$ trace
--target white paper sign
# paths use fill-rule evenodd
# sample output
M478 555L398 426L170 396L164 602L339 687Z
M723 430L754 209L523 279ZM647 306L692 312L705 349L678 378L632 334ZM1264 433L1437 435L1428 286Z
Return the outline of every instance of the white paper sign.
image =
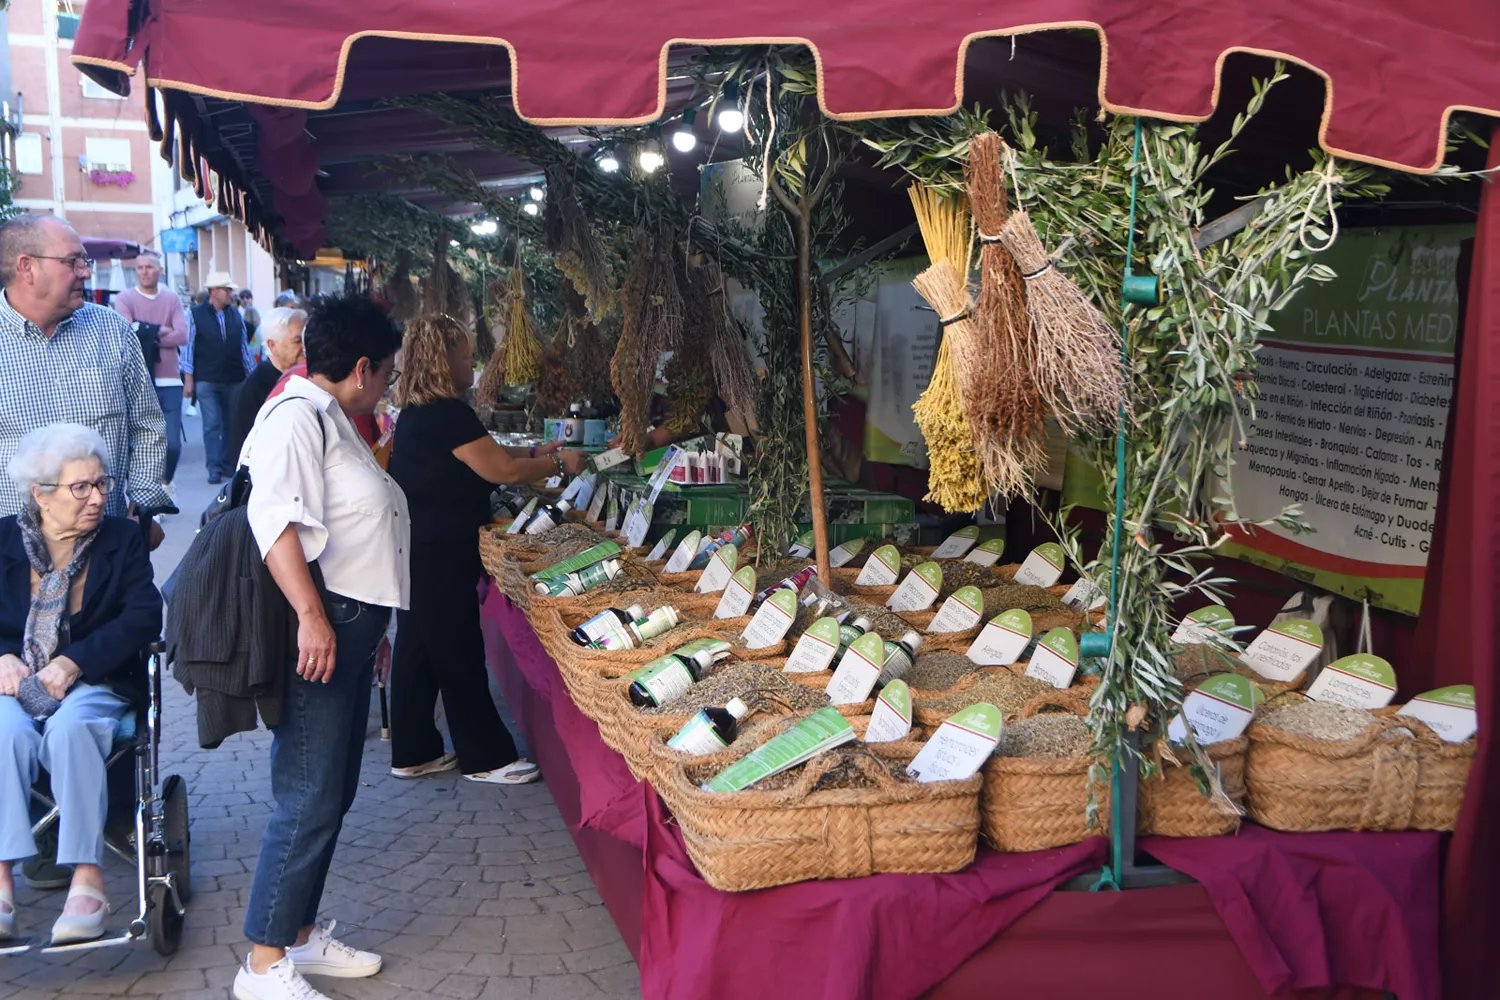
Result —
M910 690L905 681L898 679L885 686L877 700L864 739L866 743L878 743L893 742L905 739L909 736L912 723L912 706Z
M859 538L838 545L830 550L829 557L830 568L837 568L845 566L855 558L863 550L867 539Z
M1171 741L1181 743L1186 739L1184 720L1191 721L1196 741L1202 745L1236 739L1245 731L1253 717L1255 703L1260 700L1254 683L1247 678L1234 674L1221 674L1208 679L1184 699L1182 711L1169 722L1168 736Z
M985 627L966 653L969 659L979 665L1008 665L1016 662L1031 642L1033 626L1030 614L1024 610L1013 609L993 618Z
M586 510L586 520L590 522L598 522L601 518L609 490L606 488L599 488L594 493Z
M1382 658L1369 654L1356 654L1338 660L1324 667L1307 691L1307 697L1313 700L1333 702L1351 707L1372 710L1386 707L1396 694L1396 680L1393 668Z
M695 592L705 594L720 592L726 588L738 566L738 551L735 545L725 545L714 553L707 566L700 575Z
M567 501L574 510L582 506L586 507L589 497L583 495L583 490L591 484L591 478L587 473L574 478L564 490L559 500Z
M1072 586L1061 600L1063 604L1076 610L1094 610L1103 606L1106 602L1106 598L1103 592L1090 581L1080 578Z
M1171 637L1172 642L1185 645L1212 644L1216 638L1224 636L1235 624L1232 614L1221 605L1213 604L1190 613L1181 621Z
M838 651L839 643L839 629L837 620L830 616L815 621L800 638L783 669L788 673L803 673L820 672L828 669Z
M928 627L928 633L947 633L967 631L979 623L983 612L983 596L979 588L970 586L962 588L947 599Z
M987 540L980 544L965 556L965 561L989 567L996 565L1002 556L1005 548L1004 537Z
M782 641L795 619L797 604L797 595L789 590L779 590L763 603L746 629L743 638L743 645L752 650L773 646Z
M640 498L635 504L633 510L633 517L628 523L626 533L628 546L634 548L643 545L645 537L650 528L651 520L654 511L652 502Z
M696 556L701 539L701 532L693 531L679 543L663 572L670 573L680 573L687 570L692 560Z
M606 451L594 456L591 460L595 468L602 471L629 461L630 457L623 449L618 447Z
M977 544L979 532L978 525L969 525L950 535L935 549L930 558L935 560L944 559L957 559L963 557Z
M909 765L907 773L921 783L952 780L964 780L974 775L994 750L1002 730L1001 710L988 703L979 703L959 712L944 722Z
M1030 553L1018 571L1014 579L1015 584L1043 587L1050 587L1056 585L1062 573L1065 559L1061 546L1055 543L1044 543Z
M606 531L614 531L620 526L620 502L619 491L614 483L609 486L604 527Z
M942 570L940 565L934 562L926 562L914 568L887 601L886 606L893 611L921 611L930 608L935 601L941 589L942 581Z
M1247 647L1242 658L1251 668L1268 679L1282 683L1290 682L1309 667L1322 652L1323 639L1321 629L1309 620L1290 620L1276 623L1258 635Z
M673 469L685 459L686 453L676 445L670 445L649 481L649 499L652 504L657 500L662 489L670 477Z
M1070 629L1064 627L1051 630L1040 640L1025 672L1026 676L1045 681L1060 689L1065 689L1071 684L1079 663L1079 654L1077 638Z
M884 641L878 633L870 632L854 641L846 650L826 690L832 705L855 704L863 702L867 699L882 671L885 657Z
M1448 742L1463 743L1475 735L1478 726L1474 687L1470 685L1457 685L1419 694L1398 711L1398 715L1412 717L1423 721Z
M855 581L856 586L868 587L887 586L895 583L899 575L900 555L895 546L888 545L877 549L872 553Z
M714 614L715 619L736 618L746 614L753 600L753 591L755 583L755 571L753 566L746 566L737 571L725 588Z
M672 545L677 533L677 529L673 528L668 531L654 546L646 558L647 562L658 561L664 557L667 549Z
M790 545L787 553L790 557L799 559L811 556L815 549L815 539L814 532L810 530L803 533L795 540Z

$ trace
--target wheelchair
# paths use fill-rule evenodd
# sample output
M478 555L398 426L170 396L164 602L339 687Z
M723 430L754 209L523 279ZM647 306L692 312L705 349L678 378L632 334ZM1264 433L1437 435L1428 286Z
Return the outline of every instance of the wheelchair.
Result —
M132 714L122 722L106 762L106 774L134 766L133 822L124 837L106 825L105 849L135 867L138 902L137 914L123 932L88 941L39 948L39 954L60 954L131 944L147 938L163 957L174 953L180 945L190 893L190 839L187 783L176 773L161 779L159 761L163 645L157 642L145 650L150 700L144 712ZM34 786L30 794L44 812L33 826L33 836L41 836L58 822L59 810L47 791ZM0 940L0 956L30 951L33 946L31 939Z

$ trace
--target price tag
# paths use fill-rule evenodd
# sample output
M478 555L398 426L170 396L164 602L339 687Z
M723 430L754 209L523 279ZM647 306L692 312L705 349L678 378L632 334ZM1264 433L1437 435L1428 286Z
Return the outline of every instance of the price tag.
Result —
M536 509L538 502L537 497L532 497L513 520L507 529L507 534L521 534L525 524L529 521Z
M670 477L673 470L687 455L681 448L674 444L669 447L648 483L650 503L654 504L664 486Z
M814 532L810 530L801 534L790 546L787 553L790 557L799 559L807 557L813 553L815 547Z
M689 533L677 547L665 567L664 572L669 573L678 573L686 571L696 554L702 537L700 532L695 530Z
M753 600L756 577L754 566L746 566L737 571L726 586L714 614L716 619L741 617L747 613Z
M876 743L893 742L905 739L910 733L912 722L912 702L909 687L905 681L898 679L885 686L877 699L865 737L865 743Z
M1284 683L1292 681L1315 661L1322 651L1323 639L1321 629L1309 620L1289 620L1274 624L1258 635L1245 650L1242 659L1262 676L1274 681Z
M937 562L926 562L914 568L888 600L886 606L893 611L919 611L928 609L935 601L941 589L942 583L942 568Z
M1221 605L1212 604L1188 614L1181 622L1171 637L1172 643L1187 644L1210 644L1217 638L1226 635L1235 623L1232 614Z
M1385 659L1369 654L1356 654L1339 659L1324 668L1307 691L1307 697L1313 700L1333 702L1355 708L1374 710L1387 706L1396 693L1396 680L1393 668Z
M877 633L871 632L856 639L846 650L826 689L832 705L863 703L867 699L882 671L885 657L884 639Z
M966 653L969 659L979 665L1008 665L1016 662L1031 642L1033 625L1030 613L1020 609L1012 609L997 616L988 623Z
M1004 537L990 539L981 543L965 557L965 561L991 567L997 564L1004 553L1005 545Z
M1079 578L1061 600L1063 604L1080 611L1097 609L1106 603L1104 592L1087 579Z
M661 560L672 545L677 533L677 528L672 528L655 544L645 560L651 562Z
M1245 731L1252 719L1255 706L1263 697L1258 688L1251 680L1236 674L1221 674L1208 679L1184 699L1182 711L1169 722L1168 736L1171 741L1181 743L1186 739L1184 719L1191 723L1196 740L1203 745L1236 739Z
M650 527L654 507L651 501L642 498L637 500L632 510L632 517L629 521L626 531L628 546L634 548L644 544L645 537Z
M1426 723L1446 741L1458 743L1467 742L1477 731L1477 714L1474 688L1470 685L1457 685L1434 690L1417 696L1399 710L1398 715L1416 718Z
M829 558L830 568L837 568L845 566L855 558L863 549L868 539L858 538L839 544L830 550Z
M609 495L606 507L606 513L604 525L606 531L616 531L620 524L620 505L619 492L615 484L611 484L608 491Z
M1080 659L1077 638L1071 630L1064 626L1050 631L1042 637L1028 665L1025 676L1043 680L1060 689L1065 689L1071 684Z
M1002 717L999 709L989 703L979 703L959 712L943 723L909 765L906 773L921 783L967 779L976 773L995 748L1002 730Z
M949 536L935 549L930 558L935 560L942 559L955 559L963 557L977 544L979 532L978 525L971 525L960 529Z
M586 520L590 522L596 522L601 519L609 492L608 488L596 489L587 507Z
M830 666L839 648L839 628L837 620L832 617L825 617L814 622L801 637L784 667L784 673L807 673L824 671Z
M855 582L856 586L869 587L886 586L896 583L899 575L900 553L894 545L888 545L877 549L873 552Z
M617 466L629 461L630 457L622 448L617 447L606 451L594 456L591 461L595 468L601 471Z
M928 633L946 633L967 631L979 623L983 612L983 597L979 588L971 586L960 589L948 598L927 628Z
M717 593L724 590L733 576L738 564L738 551L736 545L726 545L715 551L708 565L702 572L694 591L701 594Z
M1014 584L1047 587L1056 585L1062 573L1065 561L1062 547L1056 543L1044 543L1033 550L1016 573Z
M783 639L794 621L797 607L797 594L789 590L779 590L763 603L743 634L743 643L747 648L758 649L773 646Z

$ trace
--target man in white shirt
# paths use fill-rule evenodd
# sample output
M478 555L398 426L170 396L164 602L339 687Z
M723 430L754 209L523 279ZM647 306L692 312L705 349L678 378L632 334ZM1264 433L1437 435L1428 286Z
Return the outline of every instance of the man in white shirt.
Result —
M111 306L133 324L152 324L159 328L157 340L160 356L155 360L153 374L156 394L165 418L167 454L164 479L167 486L171 486L180 456L184 437L182 429L183 380L179 367L179 349L188 343L188 326L183 305L174 291L160 289L162 270L157 254L148 251L136 259L134 268L138 285L114 296Z

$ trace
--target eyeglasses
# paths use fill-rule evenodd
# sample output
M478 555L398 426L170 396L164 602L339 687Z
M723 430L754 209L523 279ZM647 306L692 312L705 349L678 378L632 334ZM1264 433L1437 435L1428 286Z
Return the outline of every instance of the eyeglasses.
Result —
M389 387L394 385L398 380L402 374L401 370L393 368L387 378L387 386Z
M85 500L89 499L93 491L97 489L106 500L115 488L116 480L114 476L106 476L98 480L74 482L69 484L53 483L39 483L40 486L51 488L61 488L66 487L74 498L78 500Z
M75 274L80 275L91 273L96 265L94 259L81 255L76 255L64 257L32 254L26 255L34 258L60 261L66 263Z

